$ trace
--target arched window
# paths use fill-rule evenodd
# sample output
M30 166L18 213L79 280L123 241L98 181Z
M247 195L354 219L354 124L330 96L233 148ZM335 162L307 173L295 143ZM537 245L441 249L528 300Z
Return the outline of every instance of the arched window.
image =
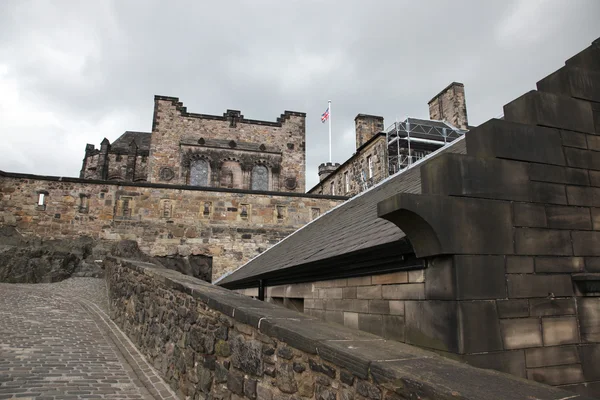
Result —
M198 160L193 160L190 165L190 185L195 186L209 186L209 168L208 161L203 159Z
M269 181L268 176L268 168L262 165L258 165L253 168L252 173L252 179L251 190L261 190L265 191L268 190L268 185Z

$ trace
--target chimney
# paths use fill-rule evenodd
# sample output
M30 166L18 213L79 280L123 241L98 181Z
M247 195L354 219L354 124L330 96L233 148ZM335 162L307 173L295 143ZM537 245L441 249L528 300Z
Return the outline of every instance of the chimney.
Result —
M320 181L321 182L325 179L339 167L341 165L338 163L333 163L329 162L327 163L322 163L318 168L318 173Z
M384 118L380 116L369 115L365 114L358 114L355 118L356 149L359 148L370 139L378 133L384 130Z
M430 114L430 119L435 120L443 120L460 129L468 129L468 123L466 105L464 86L463 83L453 82L434 97L428 102Z

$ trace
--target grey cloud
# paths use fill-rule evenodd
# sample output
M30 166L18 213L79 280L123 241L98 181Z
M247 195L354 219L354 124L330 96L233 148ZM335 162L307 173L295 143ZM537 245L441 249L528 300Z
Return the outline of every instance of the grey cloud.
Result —
M77 175L86 142L98 144L105 135L112 141L126 130L150 130L153 94L178 96L192 112L220 114L228 108L240 109L247 118L273 120L286 109L307 112L307 179L309 187L317 181L316 166L328 158L327 126L318 120L331 98L334 135L333 160L343 162L354 150L353 126L356 113L384 115L386 126L405 115L428 117L427 101L451 81L465 82L470 123L477 124L502 113L502 105L534 87L535 81L561 66L565 59L586 46L600 34L597 22L600 5L596 0L483 2L430 0L422 2L406 1L225 1L221 2L107 1L99 2L6 0L0 3L0 89L12 88L19 100L0 99L0 117L23 113L24 119L0 118L0 134L7 145L0 148L0 169L44 174Z

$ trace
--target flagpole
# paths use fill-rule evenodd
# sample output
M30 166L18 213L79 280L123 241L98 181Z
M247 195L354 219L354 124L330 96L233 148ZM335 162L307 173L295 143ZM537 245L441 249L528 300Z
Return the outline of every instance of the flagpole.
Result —
M329 124L329 161L331 164L332 160L331 141L331 100L329 100L328 103L329 116L328 120Z

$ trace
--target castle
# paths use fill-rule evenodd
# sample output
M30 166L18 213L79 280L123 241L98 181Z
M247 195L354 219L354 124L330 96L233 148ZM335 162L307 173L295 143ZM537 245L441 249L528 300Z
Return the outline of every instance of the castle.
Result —
M305 113L286 111L274 121L249 120L236 110L227 110L222 116L191 113L177 97L155 96L151 132L127 131L111 144L105 137L99 148L87 143L79 178L53 177L5 172L0 171L0 225L16 226L23 234L47 238L68 238L86 235L105 240L135 240L142 251L155 257L207 257L212 263L212 276L216 278L235 269L293 232L349 198L429 153L462 135L467 124L463 84L453 83L430 101L430 114L436 121L410 119L388 131L383 131L383 118L360 114L356 118L357 152L344 164L324 164L319 169L320 183L305 194Z

